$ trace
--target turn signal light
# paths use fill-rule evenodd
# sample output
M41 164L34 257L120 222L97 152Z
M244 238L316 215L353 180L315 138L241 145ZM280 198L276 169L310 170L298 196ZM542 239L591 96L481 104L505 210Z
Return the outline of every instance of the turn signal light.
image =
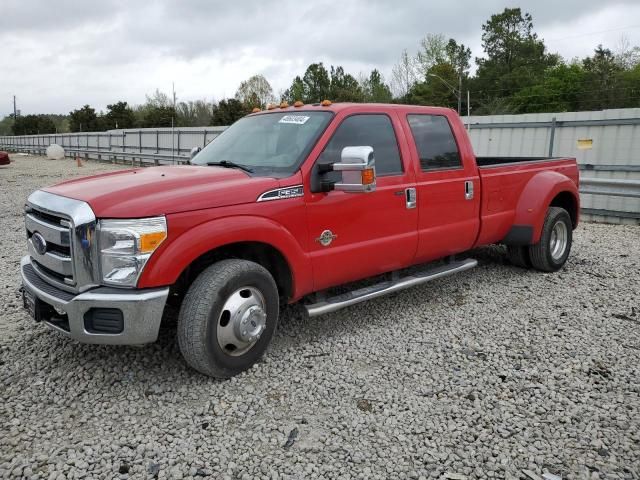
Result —
M333 103L329 100L326 99L321 102L321 105L327 107L327 106L331 106L332 104Z
M372 168L369 168L362 170L361 174L362 184L365 185L370 185L374 183L375 183L375 170Z
M304 103L303 102L298 100L294 103L294 107L300 107L304 106Z
M166 237L166 231L159 232L147 233L140 235L140 253L149 253L154 251Z

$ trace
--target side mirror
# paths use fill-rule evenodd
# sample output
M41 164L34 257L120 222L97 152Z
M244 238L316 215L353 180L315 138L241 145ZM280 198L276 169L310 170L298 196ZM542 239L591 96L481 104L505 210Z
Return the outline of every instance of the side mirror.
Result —
M192 159L202 150L201 147L197 146L195 147L193 147L190 152L190 159Z
M342 181L331 185L332 189L347 192L371 192L375 190L376 186L375 161L374 151L371 146L354 146L343 148L341 155L341 161L326 166L324 171L337 171L342 172Z

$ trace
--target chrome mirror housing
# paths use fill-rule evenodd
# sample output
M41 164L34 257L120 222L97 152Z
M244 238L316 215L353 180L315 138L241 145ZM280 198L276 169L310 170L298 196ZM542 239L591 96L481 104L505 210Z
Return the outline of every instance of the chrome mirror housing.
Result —
M370 146L352 146L343 148L341 155L341 161L333 164L332 167L333 171L338 171L342 172L342 181L334 184L334 189L346 192L371 192L375 190L376 186L375 161L374 149Z
M202 150L201 147L197 146L196 146L192 148L190 152L190 159L192 159Z

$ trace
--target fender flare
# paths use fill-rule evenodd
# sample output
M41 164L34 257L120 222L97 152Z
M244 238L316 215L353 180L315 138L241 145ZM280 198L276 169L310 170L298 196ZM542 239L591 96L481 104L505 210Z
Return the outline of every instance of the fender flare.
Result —
M547 210L555 197L560 193L567 192L571 194L578 210L579 210L579 193L576 184L568 177L555 171L541 171L533 176L527 183L522 191L517 204L512 228L504 239L503 243L516 245L533 244L539 242Z
M147 263L138 283L139 289L174 284L185 269L199 257L217 248L240 242L259 242L269 245L277 250L288 263L292 279L292 298L298 298L312 290L312 271L311 263L294 236L280 224L264 217L245 215L213 219L185 231L155 252Z

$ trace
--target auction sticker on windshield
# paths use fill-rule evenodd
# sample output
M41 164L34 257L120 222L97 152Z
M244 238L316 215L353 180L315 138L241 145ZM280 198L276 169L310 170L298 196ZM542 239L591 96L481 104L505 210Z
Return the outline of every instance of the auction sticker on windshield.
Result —
M307 116L297 115L287 115L282 117L279 121L279 123L292 124L297 124L301 125L306 123L309 119L311 117Z

